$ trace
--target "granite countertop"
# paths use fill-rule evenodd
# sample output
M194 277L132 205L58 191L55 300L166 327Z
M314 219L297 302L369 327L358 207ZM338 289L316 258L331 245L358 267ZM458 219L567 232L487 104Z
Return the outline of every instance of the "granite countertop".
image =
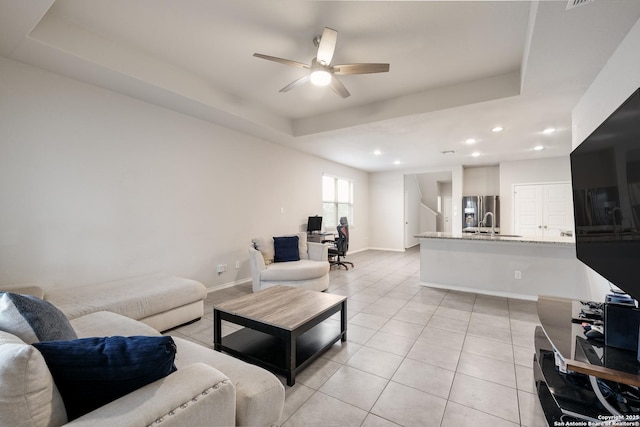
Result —
M574 237L544 237L522 236L514 236L510 235L504 236L497 234L493 236L486 234L462 233L458 234L439 232L427 232L414 235L415 238L460 240L503 242L528 243L564 245L575 245L575 241Z

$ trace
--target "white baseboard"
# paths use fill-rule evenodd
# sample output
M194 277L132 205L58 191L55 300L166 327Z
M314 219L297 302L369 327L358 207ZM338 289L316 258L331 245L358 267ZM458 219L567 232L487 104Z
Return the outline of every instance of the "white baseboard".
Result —
M466 292L499 297L532 301L537 301L537 296L526 295L507 292L491 291L474 288L430 283L426 282L420 282L420 285L427 287L431 287L441 289Z
M369 248L362 248L364 249L353 250L349 250L346 255L353 254L366 251L367 250L369 250Z
M221 290L235 286L240 284L244 284L252 281L252 278L248 277L250 278L240 279L235 281L229 282L211 287L212 288L207 288L207 292L209 293ZM367 247L369 248L364 248L356 250L349 250L347 254L348 255L366 251L369 250L390 251L395 252L402 252L406 251L403 249L375 248Z
M209 293L221 290L232 287L238 285L248 283L249 283L253 280L250 278L245 278L247 279L242 279L218 285L215 286L210 288L207 288L207 293Z

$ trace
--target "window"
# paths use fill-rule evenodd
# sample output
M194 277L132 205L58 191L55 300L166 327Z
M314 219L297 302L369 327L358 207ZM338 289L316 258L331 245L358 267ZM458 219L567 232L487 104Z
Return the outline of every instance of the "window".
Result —
M339 223L339 218L347 216L349 225L353 225L353 182L346 179L323 175L323 219L325 228L332 227L336 227Z

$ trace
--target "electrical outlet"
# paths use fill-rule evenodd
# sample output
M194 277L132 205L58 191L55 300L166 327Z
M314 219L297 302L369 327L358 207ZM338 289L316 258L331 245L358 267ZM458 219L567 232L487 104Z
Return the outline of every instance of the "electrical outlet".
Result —
M515 279L520 280L522 277L521 271L516 270L515 273Z
M240 268L240 262L241 261L237 260L235 262L235 268L238 269Z
M222 273L226 271L227 271L227 264L218 264L217 267L217 273Z

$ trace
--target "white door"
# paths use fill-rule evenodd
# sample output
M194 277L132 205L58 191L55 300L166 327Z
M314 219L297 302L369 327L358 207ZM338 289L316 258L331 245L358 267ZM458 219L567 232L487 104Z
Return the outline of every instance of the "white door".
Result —
M410 248L420 243L418 238L413 237L420 232L419 227L420 227L419 210L419 195L416 182L409 182L410 186L405 186L404 199L404 248Z
M570 184L563 183L559 184L549 184L543 186L543 208L544 212L543 229L545 236L555 237L560 236L560 232L566 230L572 230L574 226L573 221L572 196Z
M405 242L404 243L404 247L407 248L411 247L412 237L409 216L410 216L409 199L409 192L405 190L404 197L404 238Z
M452 224L451 220L452 210L452 196L443 196L443 220L444 224L443 231L446 233L452 233Z
M515 185L514 204L514 216L515 220L514 227L514 233L517 235L542 237L542 188L538 185Z
M514 197L514 233L523 236L546 237L559 236L561 231L573 229L571 186L568 182L549 184L516 185Z

